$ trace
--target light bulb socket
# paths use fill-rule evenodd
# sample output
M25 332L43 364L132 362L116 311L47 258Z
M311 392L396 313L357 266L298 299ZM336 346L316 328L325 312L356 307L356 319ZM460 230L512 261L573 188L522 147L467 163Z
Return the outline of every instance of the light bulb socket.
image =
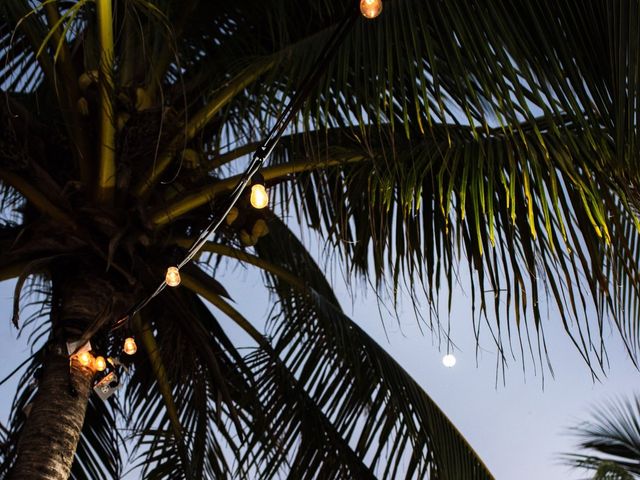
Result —
M250 186L257 185L261 185L265 186L265 181L263 176L260 172L256 172L252 177L251 179Z

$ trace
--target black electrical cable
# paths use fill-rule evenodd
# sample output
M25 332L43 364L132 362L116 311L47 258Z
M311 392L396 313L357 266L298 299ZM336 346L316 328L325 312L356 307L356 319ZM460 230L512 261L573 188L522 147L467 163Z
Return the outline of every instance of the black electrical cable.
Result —
M194 242L186 257L177 268L180 268L190 261L206 240L219 226L237 200L236 195L241 194L267 158L269 157L291 121L310 93L333 57L334 52L344 39L353 21L357 16L351 15L345 18L324 48L313 70L308 73L302 83L302 87L294 96L272 128L264 141L255 154L249 166L230 195L231 201L229 206L217 220L214 219Z
M260 169L266 160L271 154L291 122L310 94L333 59L338 49L358 17L356 7L348 12L324 47L312 69L308 72L301 84L300 89L296 92L271 129L262 144L256 151L249 165L228 197L228 203L222 214L214 218L195 240L184 258L178 265L179 270L196 256L208 239L219 227L240 198L253 177ZM114 328L119 327L133 317L166 288L166 284L164 280L152 294L136 303L123 318L118 321Z

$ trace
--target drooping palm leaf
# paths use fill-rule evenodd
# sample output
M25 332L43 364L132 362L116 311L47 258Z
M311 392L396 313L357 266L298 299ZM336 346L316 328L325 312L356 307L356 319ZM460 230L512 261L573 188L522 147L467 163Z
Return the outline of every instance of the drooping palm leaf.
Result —
M289 285L275 274L269 274L279 299L278 308L280 313L273 319L269 335L272 339L274 354L264 348L251 359L260 375L259 388L275 430L282 429L286 452L293 448L295 438L300 438L298 448L289 455L297 460L292 465L316 465L313 469L297 472L303 478L321 468L331 468L318 457L322 440L309 435L307 421L295 414L299 399L294 393L297 388L307 392L311 400L364 462L382 478L395 478L399 475L421 478L493 478L460 434L436 405L397 363L359 327L341 312L338 306L317 292L313 287L324 289L329 286L322 273L301 245L291 239L292 233L274 219L270 237L259 244L258 251L262 257L298 274L304 287ZM283 464L275 460L268 467L276 469ZM287 383L287 375L295 376L295 384ZM334 476L340 471L329 470Z
M565 461L572 466L600 472L602 478L638 478L640 474L640 398L636 394L633 398L621 399L604 403L592 411L592 419L583 422L572 429L572 433L579 439L578 447L582 453L577 454L565 455ZM604 476L607 472L611 472L611 477Z
M303 352L299 361L307 360L305 368L291 361L289 349L278 343L278 334L273 339L282 350L271 346L271 336L265 338L253 329L250 334L260 347L246 358L253 379L244 395L251 398L249 405L260 405L260 415L253 414L247 441L247 459L241 463L250 465L265 478L272 478L283 472L302 478L341 478L345 476L361 478L387 478L401 471L410 477L419 469L418 478L425 478L428 471L435 478L455 478L460 473L472 476L461 478L492 478L470 447L433 402L383 350L361 331L362 337L337 332L334 325L326 330L314 332L312 336L303 335L305 347L312 348L309 360ZM399 457L385 472L367 452L370 445L355 444L361 425L344 425L343 415L355 422L364 409L375 408L372 403L376 398L391 404L378 415L373 415L372 423L386 421L385 425L377 424L374 429L385 439L386 428L397 421L402 423L402 413L395 408L400 404L419 405L423 408L419 413L431 417L433 430L426 426L424 417L417 421L429 432L418 432L402 431L393 439L400 448ZM287 281L293 282L295 291L288 291L299 307L300 321L294 316L286 316L298 325L304 315L303 328L311 328L315 314L304 302L309 300L307 285L329 286L323 276L303 248L288 245L287 256L296 260L299 274L295 276L271 262L224 247L212 246L212 251L240 259L263 269L286 289ZM370 389L377 390L379 386L370 377L360 376L363 371L371 373L371 365L364 360L367 356L358 354L359 348L365 350L373 363L386 365L394 371L395 378L410 382L409 391L394 380L379 388L387 393L370 396ZM250 322L204 283L185 277L185 285L203 295L225 314L242 326ZM350 374L346 365L338 366L328 360L341 348L339 340L332 348L325 350L328 359L316 356L333 341L332 334L340 335L342 341L348 342L361 362ZM315 383L316 370L332 371L337 377L333 384L319 388ZM322 309L328 307L350 331L354 326L337 307L318 296ZM288 231L282 225L277 231L275 245L283 246ZM462 462L461 470L452 469L453 457ZM363 425L363 436L378 436ZM270 250L276 257L280 248L271 246ZM413 451L413 464L403 465L408 459ZM434 453L442 462L439 467L433 460ZM419 396L421 401L411 398L411 391ZM343 400L345 404L339 408L334 404ZM444 458L451 455L449 466ZM315 378L309 385L309 375ZM439 453L432 451L434 444ZM340 387L340 377L345 384ZM423 442L429 436L428 445Z
M136 436L140 436L140 442L133 452L137 457L144 478L192 478L228 476L243 468L234 462L240 448L238 437L243 432L237 428L246 421L241 418L247 413L233 411L235 404L247 389L245 367L241 357L216 320L196 296L185 291L175 294L175 306L168 311L145 317L150 321L155 335L164 340L157 345L159 357L164 364L166 377L160 378L152 372L153 356L149 355L149 362L141 361L127 383L128 387L122 400ZM177 417L182 430L179 438L173 433L161 383L167 383L171 391ZM189 320L176 325L173 315Z
M443 281L451 288L456 280L458 264L462 255L468 260L472 301L486 317L496 315L497 343L502 347L503 337L511 341L512 324L500 320L515 317L518 337L522 332L519 328L530 316L538 333L542 319L540 306L549 297L556 304L563 324L587 361L602 365L602 316L610 315L632 353L637 351L637 320L632 308L638 297L636 242L637 233L631 211L619 201L615 185L586 161L585 146L573 151L571 146L586 143L579 131L566 131L567 142L545 152L535 150L534 131L514 141L495 129L476 138L471 128L450 126L434 129L410 142L381 125L376 135L363 136L351 129L337 129L321 134L307 133L284 138L271 166L263 171L266 180L275 186L285 216L292 208L300 220L320 231L343 256L347 269L372 277L378 285L392 273L394 291L399 290L401 280L418 278L427 286L429 300L435 301ZM185 201L214 198L223 193L217 185L189 193ZM580 320L593 305L600 315L591 323ZM601 155L613 155L610 143L602 138ZM544 130L541 135L549 145L556 143L551 132Z
M561 136L569 121L575 123L583 132L589 144L597 145L599 130L603 131L619 145L612 167L633 166L634 159L625 153L621 141L633 146L635 133L627 126L637 113L634 101L637 92L633 80L637 58L636 18L630 3L618 11L613 1L584 9L579 2L543 2L533 6L504 5L500 2L468 2L464 4L446 1L421 2L408 0L385 1L385 14L373 23L360 22L340 50L317 94L311 97L307 112L313 112L314 123L357 121L359 125L391 121L398 132L410 133L431 124L456 120L483 128L502 125L506 136L517 137L525 120L537 134L540 112L554 135ZM199 60L219 62L229 52L251 52L254 56L278 54L286 63L286 69L273 69L268 80L259 86L256 100L264 103L268 115L268 104L279 95L289 93L313 61L310 49L319 48L323 41L310 35L330 37L332 28L351 6L343 3L319 2L294 8L282 1L256 7L253 2L238 2L226 14L240 26L222 42L211 42ZM547 145L542 138L531 140L541 151ZM228 117L238 122L238 110ZM308 22L299 22L302 15Z

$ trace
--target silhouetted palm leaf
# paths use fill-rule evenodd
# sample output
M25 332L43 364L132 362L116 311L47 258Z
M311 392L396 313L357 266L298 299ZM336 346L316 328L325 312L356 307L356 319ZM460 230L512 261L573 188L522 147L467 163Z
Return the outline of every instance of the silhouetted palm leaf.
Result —
M571 431L579 438L578 448L589 453L565 455L566 462L577 468L587 469L596 471L594 478L631 479L640 477L640 399L637 395L632 398L621 399L604 403L592 411L592 419L583 422Z

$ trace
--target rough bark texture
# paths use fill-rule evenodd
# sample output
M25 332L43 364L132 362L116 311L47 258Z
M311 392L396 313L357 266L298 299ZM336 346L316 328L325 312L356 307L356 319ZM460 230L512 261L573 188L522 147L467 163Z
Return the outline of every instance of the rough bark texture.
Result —
M70 364L65 345L61 343L50 352L45 360L43 372L39 382L38 389L19 439L16 462L9 476L9 480L68 480L84 421L89 396L92 386L93 370L82 366L74 359ZM56 307L52 313L52 321L55 338L77 339L86 328L99 317L112 314L113 305L117 295L106 280L72 270L71 279L67 279L56 289L56 283L54 278L54 295Z
M70 369L69 358L52 352L47 360L33 404L24 428L21 432L16 463L9 476L9 480L64 480L68 479L84 420L93 374L89 369L79 366L75 360Z

